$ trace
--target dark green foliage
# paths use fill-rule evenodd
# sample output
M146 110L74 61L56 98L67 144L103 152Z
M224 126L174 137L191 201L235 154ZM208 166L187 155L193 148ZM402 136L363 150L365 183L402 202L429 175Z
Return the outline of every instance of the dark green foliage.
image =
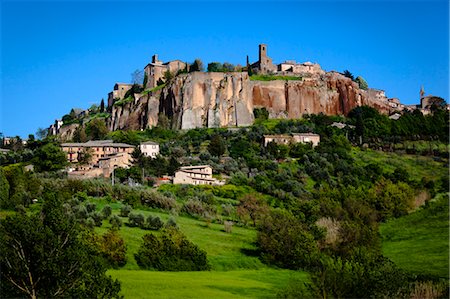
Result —
M189 72L203 71L204 70L203 63L200 59L195 59L195 61L191 64L189 68Z
M96 209L96 204L91 202L90 202L86 204L86 208L88 213L94 212Z
M126 246L124 240L115 229L109 231L101 237L100 249L103 256L108 261L109 265L115 268L123 266L126 264Z
M30 297L48 298L53 297L76 297L93 298L102 297L117 298L120 290L120 284L105 275L105 268L91 247L84 243L78 236L80 231L75 221L64 213L60 198L52 194L46 194L44 204L40 213L30 215L24 214L19 214L2 221L0 228L0 245L2 254L0 260L1 269L0 273L2 284L1 291L1 298L21 297L25 296Z
M265 218L258 229L257 242L261 255L262 260L268 263L281 267L292 269L300 269L313 265L317 259L319 254L319 249L316 241L313 235L305 224L288 212L281 210L271 212L269 217Z
M119 230L122 225L122 222L119 216L115 215L112 215L109 221L112 226L112 228Z
M208 150L211 155L214 156L218 157L222 156L225 152L226 148L226 144L222 137L219 135L216 135L212 136L210 143L208 146Z
M44 171L54 171L59 170L65 167L67 163L67 157L65 153L61 149L59 146L53 143L49 143L36 150L34 157L32 161L37 171L43 172Z
M267 120L269 117L269 113L265 107L261 107L263 108L254 108L253 112L255 120Z
M10 188L8 180L7 180L3 170L4 169L0 167L0 207L4 208L3 207L8 205L7 203L9 200L9 192Z
M148 229L155 230L160 230L164 225L163 221L159 218L161 217L149 215L146 220L146 226Z
M143 243L140 247L137 254L135 254L135 259L140 267L146 269L152 269L162 271L200 271L209 270L209 268L206 253L188 240L181 232L175 229L164 229L160 235L156 236L152 234L148 234L143 237Z
M213 62L208 64L207 69L208 72L232 72L235 70L235 66L232 64L226 62L222 64L219 62Z
M353 81L355 80L353 74L348 70L344 70L343 74L344 74L345 77L349 78Z
M23 166L18 164L12 164L2 168L3 175L7 182L3 187L7 190L9 185L9 191L8 193L9 197L4 197L0 202L0 207L3 209L13 209L19 205L27 206L31 203L31 199L35 198L39 196L42 190L39 184L39 180L31 173L24 170ZM5 191L4 196L7 195Z
M128 205L123 205L120 210L120 216L123 217L128 217L131 211L132 211L132 207L131 206L127 204Z
M136 227L145 228L145 219L144 215L140 213L138 214L131 212L128 216L128 225L131 227Z
M104 219L107 219L110 215L111 217L112 211L112 210L111 206L107 205L105 205L102 210L101 212Z
M91 120L87 125L85 131L89 139L94 140L98 140L105 139L106 135L108 134L108 130L107 128L104 120L99 118L98 118Z

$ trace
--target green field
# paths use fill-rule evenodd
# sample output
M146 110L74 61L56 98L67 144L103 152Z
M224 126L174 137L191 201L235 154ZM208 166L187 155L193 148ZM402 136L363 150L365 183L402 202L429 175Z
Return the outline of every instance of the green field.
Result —
M406 216L393 220L381 225L382 245L383 253L395 262L398 266L415 274L433 275L439 277L449 278L449 211L448 194L439 194L428 206Z
M352 148L352 154L358 164L364 166L370 163L374 163L383 167L387 172L392 172L397 168L402 168L410 175L413 180L420 181L424 178L436 180L448 176L448 169L445 164L434 161L429 157L392 153L370 150L361 150L357 148Z
M207 252L209 262L213 270L198 272L162 272L141 270L134 259L134 255L142 242L142 236L148 233L159 233L123 225L119 231L127 246L127 264L122 268L115 270L109 270L107 273L120 280L122 285L122 294L127 298L268 298L272 298L291 281L308 281L308 273L299 271L282 270L266 267L253 253L256 248L253 242L256 237L256 230L251 228L233 227L231 233L225 233L223 225L212 223L208 225L203 221L178 215L175 219L181 231L194 243ZM142 213L146 217L150 214L159 216L164 222L169 218L169 214L154 211L134 210L134 212ZM97 233L105 233L111 225L105 220L101 228L96 228ZM121 204L111 204L115 215L117 214ZM97 210L106 204L101 201L90 200L97 203ZM125 224L128 218L121 218Z
M275 298L277 293L285 287L289 281L308 281L307 273L296 271L268 269L262 270L213 271L193 272L163 272L136 270L109 270L108 273L122 282L122 294L127 298L236 298Z

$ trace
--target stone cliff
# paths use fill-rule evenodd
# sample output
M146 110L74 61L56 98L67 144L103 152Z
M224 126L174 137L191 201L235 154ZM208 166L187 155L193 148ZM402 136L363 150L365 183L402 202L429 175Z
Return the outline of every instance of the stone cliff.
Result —
M271 118L300 118L305 114L315 114L322 113L330 115L346 115L353 108L362 105L367 105L375 108L384 113L391 111L387 99L382 91L372 90L366 91L359 88L357 83L337 72L330 72L316 76L307 77L297 80L252 81L246 72L220 73L210 73L196 72L177 76L166 86L160 90L143 94L135 94L133 101L112 108L112 116L109 122L109 130L128 129L136 130L148 128L157 124L159 113L163 113L171 119L173 128L189 129L199 127L247 126L253 123L253 109L263 107L267 109Z

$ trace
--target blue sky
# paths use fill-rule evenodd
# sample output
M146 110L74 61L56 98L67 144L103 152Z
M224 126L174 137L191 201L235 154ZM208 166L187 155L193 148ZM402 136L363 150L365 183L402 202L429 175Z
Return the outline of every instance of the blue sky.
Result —
M290 59L317 62L326 70L349 70L355 75L361 75L371 87L385 90L388 97L397 97L405 104L419 103L419 87L424 86L426 93L449 99L449 0L415 1L400 0L394 1L257 1L243 2L237 1L165 2L143 1L136 2L82 1L75 2L63 1L1 1L1 85L0 130L7 136L26 136L41 127L48 127L54 120L69 112L72 107L87 108L105 98L116 82L130 82L132 71L144 68L156 52L163 61L178 59L190 62L199 57L205 64L215 61L245 64L247 54L252 62L257 60L259 42L268 44L268 54L277 63Z

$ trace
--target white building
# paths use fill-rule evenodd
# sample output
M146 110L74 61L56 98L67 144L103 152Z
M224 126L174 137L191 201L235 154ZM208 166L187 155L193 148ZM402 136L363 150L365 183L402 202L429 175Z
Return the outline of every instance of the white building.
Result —
M173 184L180 184L201 185L223 185L224 181L218 180L212 177L212 167L208 165L201 165L197 166L189 166L181 167L175 174L173 180Z
M152 141L148 141L140 144L139 147L142 154L147 157L156 158L156 157L159 153L159 144Z

